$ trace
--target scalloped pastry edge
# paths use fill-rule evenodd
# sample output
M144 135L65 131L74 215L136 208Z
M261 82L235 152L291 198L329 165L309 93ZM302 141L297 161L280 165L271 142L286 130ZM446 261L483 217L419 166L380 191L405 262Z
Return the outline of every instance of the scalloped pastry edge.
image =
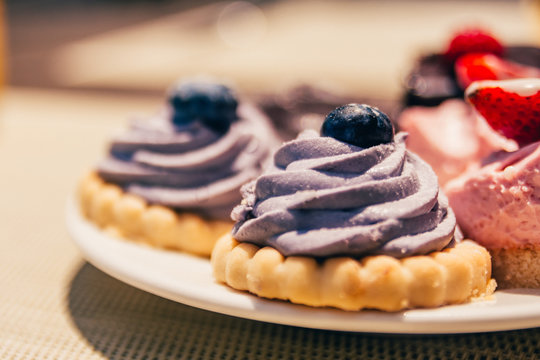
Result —
M237 242L229 233L219 239L211 255L211 262L213 274L216 280L238 290L247 291L263 298L287 300L294 303L317 307L332 307L352 311L364 309L375 309L387 311L397 311L410 308L438 307L447 304L457 304L486 297L493 294L497 284L491 277L491 257L486 249L470 240L461 241L454 247L427 255L415 256L399 259L384 255L370 256L360 259L354 259L350 257L334 257L319 261L313 258L302 256L293 256L285 257L275 249L270 247L261 247L248 243Z
M148 204L143 198L125 192L118 186L104 181L94 171L84 177L79 183L77 194L81 212L85 218L97 225L110 235L121 238L150 245L155 247L181 251L205 257L209 257L216 242L222 235L230 231L233 225L233 221L215 220L209 220L192 213L177 213L168 207Z

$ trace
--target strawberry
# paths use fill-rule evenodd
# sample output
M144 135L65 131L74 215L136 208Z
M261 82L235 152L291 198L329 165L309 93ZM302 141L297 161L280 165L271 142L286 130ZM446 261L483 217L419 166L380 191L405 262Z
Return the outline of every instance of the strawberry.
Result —
M444 54L445 58L451 63L461 56L468 53L490 53L500 55L503 53L504 49L500 42L490 34L480 29L472 28L474 29L468 29L456 34L449 44L447 49Z
M457 80L461 87L465 88L475 81L484 80L501 80L519 78L540 77L540 69L505 60L495 55L491 54L471 53L462 56L456 60L454 67Z
M526 79L493 81L481 81L473 83L467 89L465 93L466 98L485 119L490 126L496 131L507 138L513 139L521 146L540 140L540 78L530 78Z

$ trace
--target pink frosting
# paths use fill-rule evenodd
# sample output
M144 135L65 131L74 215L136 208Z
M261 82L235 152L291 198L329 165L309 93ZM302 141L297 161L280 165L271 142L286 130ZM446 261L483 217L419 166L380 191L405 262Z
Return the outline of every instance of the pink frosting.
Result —
M407 146L409 150L418 154L433 168L439 179L439 183L443 186L450 180L473 168L478 168L480 161L494 151L505 150L509 151L517 149L515 142L503 138L492 130L482 118L478 117L470 106L460 99L448 100L436 107L412 107L403 111L398 120L400 130L408 132Z
M468 173L449 182L445 188L450 204L454 211L459 224L466 235L483 245L491 249L501 248L508 249L540 245L540 142L536 142L514 152L499 154L494 161L476 171Z

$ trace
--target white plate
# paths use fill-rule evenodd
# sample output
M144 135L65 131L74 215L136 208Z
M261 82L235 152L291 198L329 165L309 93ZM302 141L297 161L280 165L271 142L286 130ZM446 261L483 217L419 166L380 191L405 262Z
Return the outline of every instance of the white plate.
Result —
M394 313L371 311L350 312L326 308L312 308L281 301L265 300L249 294L233 290L212 280L210 261L205 259L180 253L155 249L108 236L81 216L73 198L67 205L67 224L70 233L88 261L106 273L133 286L168 299L199 308L243 318L302 327L346 331L380 333L423 334L466 333L520 329L540 326L540 291L522 289L499 291L489 300L432 309L411 310Z

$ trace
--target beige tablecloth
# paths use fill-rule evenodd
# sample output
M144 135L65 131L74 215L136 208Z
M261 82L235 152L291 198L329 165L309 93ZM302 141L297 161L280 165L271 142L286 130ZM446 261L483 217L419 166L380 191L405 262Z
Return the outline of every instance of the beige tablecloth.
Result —
M8 89L2 100L0 129L0 359L168 359L172 358L193 359L391 359L399 358L414 359L531 359L540 357L540 329L534 329L496 333L432 336L400 336L337 332L298 328L240 319L201 310L163 299L127 285L98 270L85 261L67 234L64 221L65 202L79 176L101 156L107 137L117 128L121 127L130 113L152 113L160 103L162 99L43 91L23 89Z

